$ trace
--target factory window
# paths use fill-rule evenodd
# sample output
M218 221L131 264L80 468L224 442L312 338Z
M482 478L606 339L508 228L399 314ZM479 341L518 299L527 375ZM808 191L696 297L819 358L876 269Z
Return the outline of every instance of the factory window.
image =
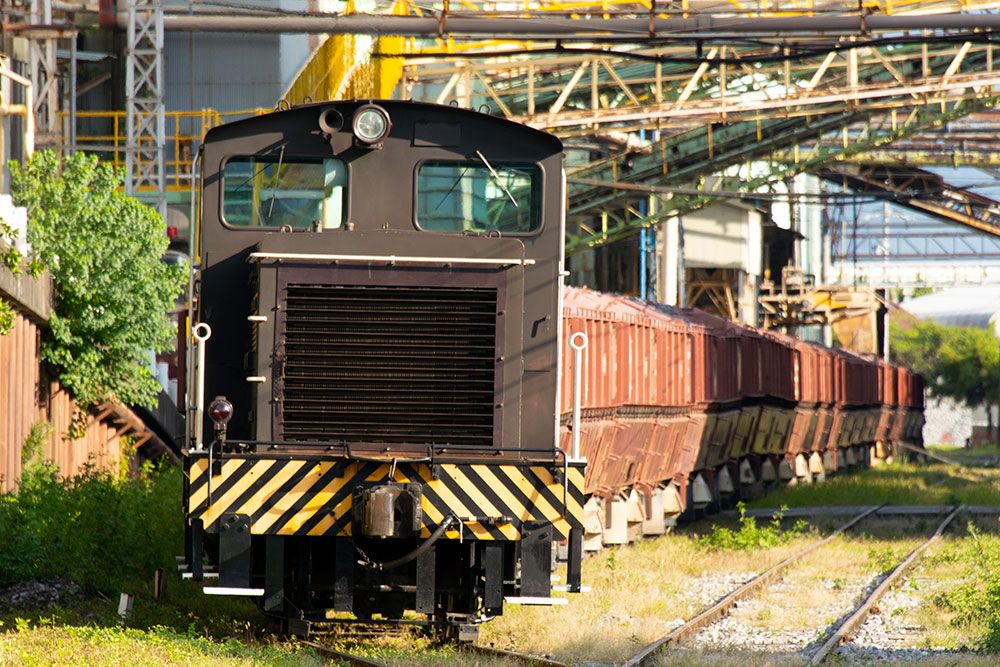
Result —
M440 232L507 233L528 233L536 231L541 226L541 172L538 166L491 163L482 158L477 162L425 162L418 169L416 189L416 218L418 226L423 230Z
M279 228L286 225L300 229L308 229L317 224L324 229L338 229L345 219L346 187L347 179L345 162L334 159L291 157L281 154L271 156L236 157L227 161L224 168L223 220L232 226Z

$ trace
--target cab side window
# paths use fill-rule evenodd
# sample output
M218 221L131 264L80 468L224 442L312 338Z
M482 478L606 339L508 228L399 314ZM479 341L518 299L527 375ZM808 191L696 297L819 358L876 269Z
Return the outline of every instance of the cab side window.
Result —
M241 227L281 227L287 224L293 228L307 229L318 223L323 229L338 229L346 219L347 167L343 161L335 159L292 157L280 155L233 157L226 162L223 175L223 220L229 225Z
M541 227L541 171L537 165L472 162L429 161L420 165L417 174L416 197L416 221L421 230L452 233L473 232L532 233Z

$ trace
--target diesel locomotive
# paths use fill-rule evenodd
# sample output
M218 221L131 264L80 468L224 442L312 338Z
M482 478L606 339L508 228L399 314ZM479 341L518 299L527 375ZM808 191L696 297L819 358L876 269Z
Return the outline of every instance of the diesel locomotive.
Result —
M399 619L409 610L461 640L474 638L478 622L501 613L505 602L552 603L551 577L554 543L567 544L569 590L580 589L584 464L559 448L559 424L565 181L560 140L546 133L463 108L387 100L312 103L224 125L209 131L200 150L200 191L189 311L189 430L184 455L185 571L211 594L249 596L299 634L330 618Z

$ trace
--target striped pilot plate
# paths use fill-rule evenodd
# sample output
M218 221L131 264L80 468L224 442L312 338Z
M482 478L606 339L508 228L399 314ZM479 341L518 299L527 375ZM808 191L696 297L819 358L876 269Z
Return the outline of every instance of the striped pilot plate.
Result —
M284 460L256 457L226 458L212 479L212 504L208 504L207 457L188 458L189 488L187 502L190 519L201 519L207 531L215 532L221 515L234 512L251 516L251 534L350 536L352 529L352 494L356 487L386 481L392 467L390 463L337 460ZM399 462L392 477L398 483L416 482L422 485L423 537L427 537L450 512L463 521L458 529L448 529L446 539L518 540L522 521L550 522L563 538L567 537L570 527L582 525L584 466L570 465L567 507L563 507L564 486L553 477L551 466L532 464L436 464L437 479L433 478L430 464ZM473 520L506 517L502 522Z

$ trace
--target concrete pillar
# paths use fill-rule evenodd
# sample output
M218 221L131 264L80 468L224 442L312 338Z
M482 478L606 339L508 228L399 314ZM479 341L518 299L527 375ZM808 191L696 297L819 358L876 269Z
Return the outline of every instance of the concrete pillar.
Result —
M677 216L672 216L660 225L660 230L656 237L656 254L658 265L656 269L656 297L659 302L675 306L681 303L680 297L681 281L679 280L681 268L680 221Z

